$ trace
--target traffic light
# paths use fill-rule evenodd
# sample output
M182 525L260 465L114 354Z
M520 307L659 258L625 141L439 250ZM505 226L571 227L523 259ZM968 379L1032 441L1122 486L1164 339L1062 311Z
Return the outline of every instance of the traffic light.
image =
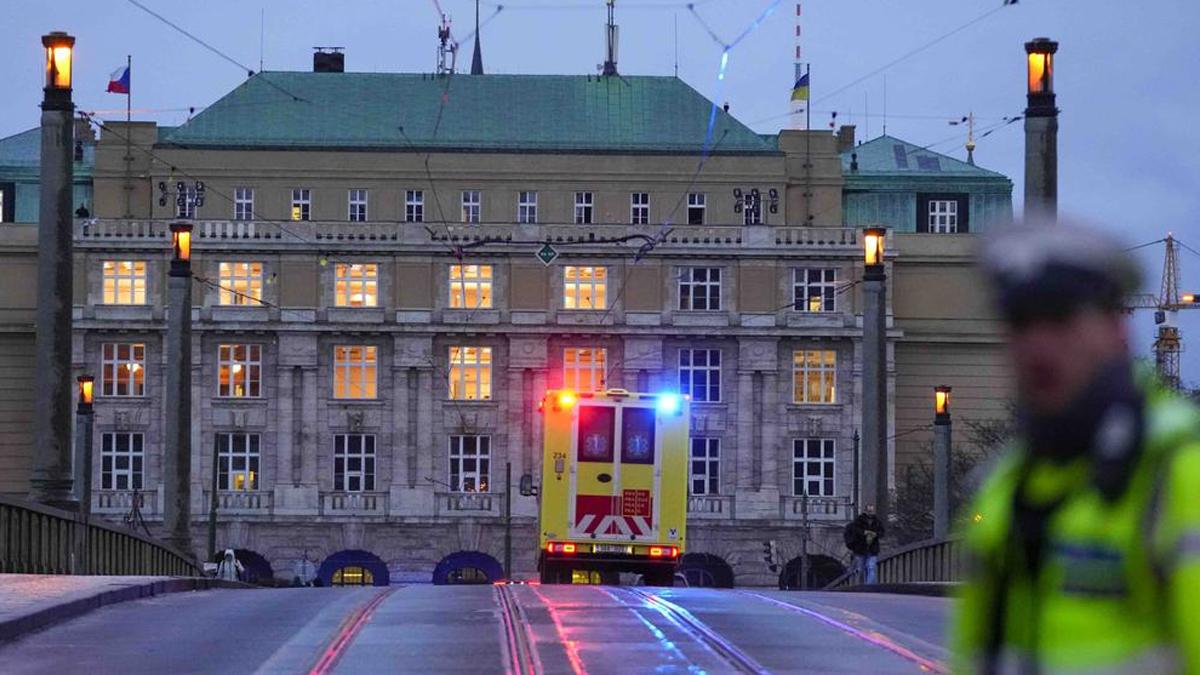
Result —
M763 542L764 561L768 564L768 569L772 572L778 572L779 566L777 562L778 558L778 552L775 540L768 540Z

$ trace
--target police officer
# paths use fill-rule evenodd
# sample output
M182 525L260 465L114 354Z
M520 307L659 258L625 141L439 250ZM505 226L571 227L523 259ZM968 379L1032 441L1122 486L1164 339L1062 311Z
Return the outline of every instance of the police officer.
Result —
M1124 299L1139 284L1136 266L1120 245L1095 232L1062 224L1007 229L984 243L981 263L996 287L1001 314L1008 327L1017 394L1019 435L979 491L964 532L968 571L953 628L954 672L988 674L1018 673L1200 674L1200 410L1161 387L1150 372L1133 364L1122 307Z

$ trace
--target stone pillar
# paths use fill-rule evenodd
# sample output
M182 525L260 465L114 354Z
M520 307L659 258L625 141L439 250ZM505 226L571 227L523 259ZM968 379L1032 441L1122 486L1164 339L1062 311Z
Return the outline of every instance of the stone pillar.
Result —
M936 415L934 430L934 496L934 538L942 538L948 536L951 515L950 508L949 486L951 463L951 421L949 413Z
M1055 221L1057 214L1057 149L1058 113L1053 83L1053 60L1059 44L1047 38L1038 38L1025 44L1029 62L1027 104L1025 112L1025 218Z
M882 265L869 265L864 276L863 356L862 461L862 506L874 504L879 517L886 521L888 516L887 503L888 497L887 406L886 302L886 278Z
M168 281L168 322L166 338L165 391L164 496L164 529L167 541L180 550L191 552L191 499L192 449L191 381L192 377L191 318L191 270L189 261L176 259L172 261Z
M301 368L301 411L302 409L300 440L299 446L301 458L300 481L302 485L319 486L318 472L320 448L318 446L319 435L318 418L318 368L314 366Z
M295 404L293 387L294 377L294 368L280 364L278 368L277 421L275 429L275 444L276 466L273 483L277 486L287 487L298 482L298 476L294 474L294 444Z
M319 422L318 417L318 383L319 341L316 334L286 333L278 335L277 360L278 404L275 428L276 478L274 482L274 513L281 515L310 515L319 511L318 473L318 460L321 449L318 445Z

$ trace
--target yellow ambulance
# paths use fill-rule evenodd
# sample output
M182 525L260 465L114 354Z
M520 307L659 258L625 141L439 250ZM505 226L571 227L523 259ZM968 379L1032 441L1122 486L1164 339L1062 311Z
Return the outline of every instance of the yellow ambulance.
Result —
M540 406L544 422L544 453L540 492L539 545L538 564L542 583L614 583L618 572L640 573L648 585L672 585L676 566L686 547L689 400L678 393L638 394L615 388L604 392L548 391Z

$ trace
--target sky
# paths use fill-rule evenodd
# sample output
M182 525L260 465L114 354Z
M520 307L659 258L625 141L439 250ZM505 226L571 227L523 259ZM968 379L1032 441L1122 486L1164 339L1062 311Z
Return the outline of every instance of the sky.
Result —
M978 140L976 163L1014 179L1014 212L1021 214L1024 148L1021 122L1005 125L1003 118L1019 115L1024 109L1024 41L1045 35L1061 42L1055 66L1059 109L1059 202L1062 215L1114 231L1131 246L1161 239L1168 231L1200 252L1200 126L1191 122L1200 103L1193 65L1200 62L1200 44L1190 32L1200 21L1200 4L1175 0L1023 0L1007 8L997 0L803 0L801 46L811 69L814 128L827 127L834 110L839 123L855 123L860 139L887 134L964 159L965 129L947 124L973 111L981 130L996 129ZM0 0L0 53L6 92L0 99L0 138L37 125L43 73L40 35L62 29L77 37L74 96L78 106L119 120L124 114L125 97L104 92L109 75L133 55L133 117L175 125L243 82L246 71L187 38L127 0ZM463 42L458 65L469 70L474 0L207 0L203 3L138 0L245 66L257 70L261 54L266 70L310 70L312 46L344 46L349 71L430 72L436 64L438 5L451 17L453 34ZM760 133L774 133L788 125L788 101L794 68L796 0L691 0L617 0L617 19L621 32L618 66L622 74L667 75L674 72L706 96L730 103L730 112ZM484 66L489 73L593 74L603 59L604 0L490 0L482 3ZM1182 313L1179 323L1185 338L1199 341L1183 355L1184 380L1200 386L1200 311ZM1139 249L1149 292L1158 293L1164 248L1160 245ZM1200 290L1200 254L1181 250L1182 288ZM1148 355L1154 329L1151 311L1133 317L1137 353ZM724 81L717 80L723 50L745 32L729 54Z

